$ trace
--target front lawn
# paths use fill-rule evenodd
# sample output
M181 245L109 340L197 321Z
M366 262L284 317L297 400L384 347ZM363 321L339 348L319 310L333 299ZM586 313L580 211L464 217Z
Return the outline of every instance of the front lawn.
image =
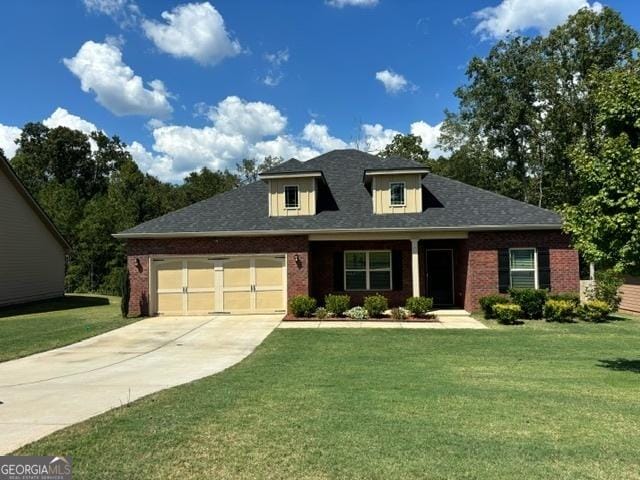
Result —
M143 478L147 479L324 478L396 479L403 478L456 479L627 479L640 478L640 320L622 319L604 324L527 322L522 326L492 328L488 330L276 330L248 359L220 374L160 393L54 434L18 451L21 455L72 455L77 479Z
M0 308L0 362L63 346L128 324L134 321L122 319L120 311L120 298L92 295L67 295L62 298Z

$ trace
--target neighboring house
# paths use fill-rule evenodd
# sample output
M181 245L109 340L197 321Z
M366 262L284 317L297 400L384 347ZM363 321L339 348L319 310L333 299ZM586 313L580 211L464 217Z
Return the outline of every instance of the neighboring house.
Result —
M13 304L64 296L65 253L69 246L51 220L44 212L20 181L6 160L0 158L0 305Z
M336 150L302 163L293 158L262 174L261 180L154 219L114 236L126 239L131 288L130 312L141 314L182 314L286 312L288 299L298 294L310 294L321 302L328 293L348 293L356 305L367 295L378 292L388 297L392 305L403 304L407 297L422 295L433 297L437 307L461 307L476 311L480 296L507 291L510 286L547 288L554 292L577 292L579 288L578 253L570 247L570 238L561 232L561 219L556 213L429 173L422 165L402 158L381 158L354 150Z
M619 308L623 310L636 313L640 313L640 277L635 276L626 276L624 282L619 291L621 298L621 302Z

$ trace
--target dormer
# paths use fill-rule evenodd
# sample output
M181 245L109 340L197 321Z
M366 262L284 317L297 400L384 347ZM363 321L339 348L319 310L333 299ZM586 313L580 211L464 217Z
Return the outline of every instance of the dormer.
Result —
M372 196L373 214L421 213L423 209L422 200L422 180L429 171L422 167L412 167L410 168L376 169L369 169L364 171L364 182L370 189Z
M269 216L273 217L288 216L316 215L317 211L318 184L322 179L322 172L318 171L272 171L261 174L260 178L268 184L268 194Z

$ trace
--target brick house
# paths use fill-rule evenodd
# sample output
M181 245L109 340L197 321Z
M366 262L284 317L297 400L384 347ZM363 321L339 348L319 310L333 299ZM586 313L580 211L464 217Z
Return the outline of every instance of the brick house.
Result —
M292 295L309 294L321 301L327 293L348 293L356 305L364 296L378 292L388 297L391 305L402 305L408 296L431 296L438 308L454 307L477 310L479 297L517 287L546 288L553 292L577 292L579 288L578 254L570 245L570 238L561 231L561 219L556 213L429 173L421 164L401 158L381 158L354 150L337 150L304 162L292 159L262 174L258 181L178 210L114 235L126 241L131 289L130 312L139 315L284 312Z

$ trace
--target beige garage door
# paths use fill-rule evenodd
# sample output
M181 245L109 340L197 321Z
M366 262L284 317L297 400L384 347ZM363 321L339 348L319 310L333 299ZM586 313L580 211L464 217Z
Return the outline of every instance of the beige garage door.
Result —
M286 279L285 256L275 256L237 257L202 259L154 259L156 296L156 312L161 315L203 315L215 313L269 313L286 311Z

